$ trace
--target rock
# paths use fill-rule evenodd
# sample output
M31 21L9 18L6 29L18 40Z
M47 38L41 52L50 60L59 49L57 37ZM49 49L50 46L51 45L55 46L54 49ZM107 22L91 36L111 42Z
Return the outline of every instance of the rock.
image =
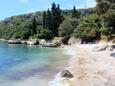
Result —
M114 52L110 54L112 55L111 56L115 57L115 52Z
M100 51L104 51L105 50L110 46L106 45L101 45L103 46L97 46L93 48L93 51L98 51L96 52Z
M12 44L21 44L20 39L14 39L16 40L12 39L7 41L9 42L7 43Z
M44 44L40 44L44 47L58 47L58 44L50 43L46 43Z
M20 40L21 44L27 44L26 40L21 40L21 42Z
M39 41L39 44L42 45L46 44L48 42L44 39L43 39Z
M111 45L113 49L115 49L115 45Z
M35 45L39 43L35 40L30 40L25 42L29 45Z
M60 74L62 76L60 77L67 78L73 78L73 74L68 70L62 70Z
M72 45L78 43L76 44L81 44L81 40L79 39L74 38L76 37L71 37L68 42L68 45Z
M41 46L42 45L44 47L56 47L60 46L60 43L55 41L47 41L44 39L43 39L39 42Z
M107 48L109 51L113 51L114 50L114 46L112 45L111 45Z
M57 44L59 47L62 43L62 39L64 38L60 37L55 37L52 41L52 43Z

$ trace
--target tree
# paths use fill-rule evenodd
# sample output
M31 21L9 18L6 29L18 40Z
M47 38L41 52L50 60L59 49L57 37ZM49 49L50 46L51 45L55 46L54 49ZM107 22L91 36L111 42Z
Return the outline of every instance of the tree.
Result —
M75 18L79 19L80 17L80 12L76 10L76 9L75 5L73 8L71 17L74 18Z
M96 11L98 15L102 18L104 23L106 23L103 25L107 25L103 27L106 27L106 30L108 27L108 30L107 30L109 34L107 35L111 36L111 34L115 34L115 0L96 0L97 2ZM102 29L102 31L103 31L103 30Z
M58 5L57 7L55 3L53 3L51 8L52 18L52 30L55 36L58 36L58 28L61 23L62 23L63 19L62 15L61 14L60 6Z
M46 28L48 28L51 32L52 30L52 18L50 10L48 8L46 18Z
M92 41L100 38L100 34L99 30L100 32L101 22L98 17L94 15L90 15L90 16L83 17L80 22L74 33L74 36L78 38L81 38L83 44L83 42L87 42L85 43L89 42L93 42Z
M80 16L80 13L77 9L76 11L76 7L74 5L72 12L71 18L72 24L74 29L77 28Z
M63 37L64 41L63 39L64 43L68 44L67 43L71 35L74 31L72 24L70 19L66 19L60 24L59 29L59 36Z
M46 29L46 12L44 10L43 15L43 25L42 23L44 29L45 27Z
M37 34L37 23L34 15L32 22L32 30L31 32L32 36L33 34Z

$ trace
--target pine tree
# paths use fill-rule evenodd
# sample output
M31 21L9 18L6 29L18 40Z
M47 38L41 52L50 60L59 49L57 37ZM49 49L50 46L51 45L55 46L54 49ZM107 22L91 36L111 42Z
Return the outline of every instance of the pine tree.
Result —
M74 5L72 12L72 16L70 17L75 18L80 18L80 12L77 11L75 6Z
M32 30L31 34L34 35L32 34L37 34L37 23L34 15L32 23Z
M43 28L46 28L46 12L44 10L43 15Z
M52 16L52 30L55 36L58 36L58 28L61 23L62 23L63 19L62 15L61 14L60 6L58 5L57 7L55 3L53 3L52 6L51 10Z
M46 18L46 28L47 28L52 31L52 18L50 10L48 8Z

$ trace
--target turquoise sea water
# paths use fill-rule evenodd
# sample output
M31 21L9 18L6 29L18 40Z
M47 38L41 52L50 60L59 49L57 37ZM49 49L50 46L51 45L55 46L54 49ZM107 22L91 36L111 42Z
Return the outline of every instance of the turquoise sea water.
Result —
M54 76L58 71L59 73L60 68L65 66L66 65L69 58L70 57L65 54L64 54L62 49L50 48L45 48L38 46L19 45L10 45L5 42L0 42L0 86L48 86L48 81L52 80Z

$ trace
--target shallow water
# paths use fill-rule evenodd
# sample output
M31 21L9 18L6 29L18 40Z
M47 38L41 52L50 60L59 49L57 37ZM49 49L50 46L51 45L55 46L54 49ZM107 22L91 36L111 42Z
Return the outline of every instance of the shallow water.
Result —
M45 48L38 46L19 45L10 45L4 42L0 42L0 86L48 86L48 82L53 79L56 74L57 74L62 67L66 66L67 62L68 62L69 56L65 54L64 54L62 49L50 48Z

